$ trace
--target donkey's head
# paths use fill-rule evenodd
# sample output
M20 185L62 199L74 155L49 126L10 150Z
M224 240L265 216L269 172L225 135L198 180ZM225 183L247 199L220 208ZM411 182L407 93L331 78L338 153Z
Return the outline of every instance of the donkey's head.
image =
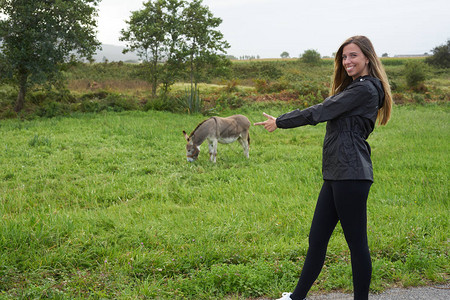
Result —
M186 147L186 154L187 160L188 162L192 162L196 160L197 159L200 152L200 150L199 146L195 145L193 141L193 138L191 138L187 135L185 131L183 131L184 136L187 142Z

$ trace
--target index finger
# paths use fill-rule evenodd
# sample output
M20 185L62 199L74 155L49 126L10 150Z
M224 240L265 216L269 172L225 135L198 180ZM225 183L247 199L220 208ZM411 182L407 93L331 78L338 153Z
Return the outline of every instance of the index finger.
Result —
M269 119L276 119L276 118L270 115L263 112L263 115Z
M266 123L266 121L262 122L257 122L253 124L255 125L265 125Z

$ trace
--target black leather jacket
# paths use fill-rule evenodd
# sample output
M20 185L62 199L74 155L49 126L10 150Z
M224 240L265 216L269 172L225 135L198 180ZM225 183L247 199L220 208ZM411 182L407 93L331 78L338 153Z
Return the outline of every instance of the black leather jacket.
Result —
M364 76L356 79L343 91L326 99L321 103L302 110L295 110L280 116L275 120L278 128L292 128L307 125L314 125L318 123L327 121L326 132L323 146L322 171L324 180L368 180L373 181L373 172L371 158L371 149L366 140L374 128L378 111L384 103L384 91L381 83L376 77Z

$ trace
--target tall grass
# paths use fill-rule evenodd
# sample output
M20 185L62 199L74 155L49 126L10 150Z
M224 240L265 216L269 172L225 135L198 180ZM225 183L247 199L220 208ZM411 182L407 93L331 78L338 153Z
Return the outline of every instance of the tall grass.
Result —
M266 133L261 127L252 127L250 159L246 159L239 144L219 145L217 164L209 163L205 144L197 163L186 163L182 130L190 131L204 118L199 115L183 115L151 111L72 115L66 118L39 119L30 121L0 120L1 151L0 157L0 296L7 299L32 298L199 299L220 299L229 296L241 299L262 296L272 297L294 286L306 255L308 231L321 181L321 148L325 125ZM372 292L379 291L391 285L409 286L449 280L448 251L449 111L447 106L395 107L392 121L385 127L377 128L370 138L375 169L375 181L369 199L369 239L374 265ZM352 290L348 250L341 229L337 229L331 240L325 266L313 290ZM243 109L227 113L244 113L253 123L262 117L260 109ZM273 116L282 113L287 107L264 107Z
M196 86L191 85L191 87L185 89L185 91L184 95L179 98L180 105L190 114L195 113L200 113L202 110L202 101L200 97L200 91L198 87Z

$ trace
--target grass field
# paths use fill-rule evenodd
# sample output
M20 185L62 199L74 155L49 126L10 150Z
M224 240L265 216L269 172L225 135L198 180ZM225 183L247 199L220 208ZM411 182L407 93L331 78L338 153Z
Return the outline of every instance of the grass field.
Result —
M242 299L261 296L274 297L295 286L306 253L308 233L317 195L321 185L321 149L325 125L280 131L270 134L259 127L252 127L250 159L245 158L239 144L219 145L217 164L209 163L206 144L196 163L186 163L182 130L191 131L204 117L200 115L186 115L149 111L116 113L78 114L67 117L30 120L0 120L0 298L11 299L47 298L64 299L80 298L149 299ZM396 106L389 126L378 127L369 139L375 171L375 181L369 197L368 214L369 241L373 260L372 293L393 285L412 286L449 281L449 188L450 118L448 105L426 105L422 106ZM325 266L312 290L335 290L351 291L351 270L348 250L339 225L330 242ZM275 116L285 111L286 106L262 106L258 108L245 108L227 113L244 113L253 123L262 119L262 110Z

